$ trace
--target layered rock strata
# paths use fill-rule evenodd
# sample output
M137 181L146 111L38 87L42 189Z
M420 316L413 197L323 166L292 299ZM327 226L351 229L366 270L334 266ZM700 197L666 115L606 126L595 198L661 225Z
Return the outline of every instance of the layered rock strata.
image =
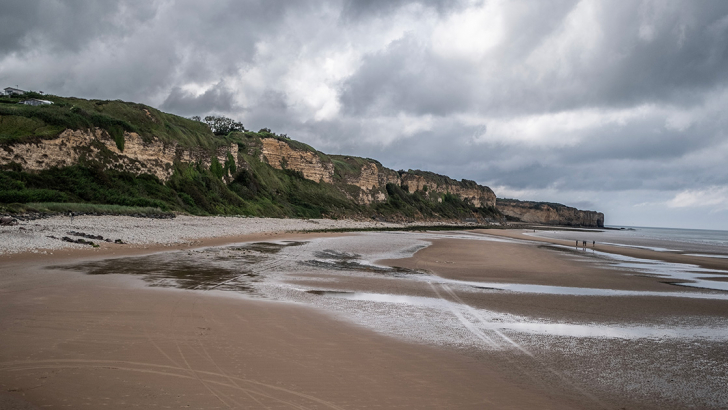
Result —
M39 171L57 167L71 166L79 162L82 157L102 164L103 168L130 172L138 175L144 173L153 174L163 181L167 181L173 173L173 165L176 160L185 163L199 162L208 167L212 160L212 155L205 150L197 149L182 149L177 143L165 144L157 139L145 141L136 133L124 133L124 151L119 150L113 138L105 131L97 128L93 130L66 130L54 139L0 146L0 165L15 163L20 164L25 171ZM226 161L228 152L232 154L237 166L237 144L233 143L228 146L219 147L214 154L222 164Z
M262 138L262 147L260 159L266 162L271 166L278 169L288 169L301 172L305 178L317 182L333 183L334 166L330 161L326 162L322 161L318 153L309 151L296 150L292 148L285 142L271 138Z
M386 185L391 183L401 187L411 193L418 191L430 191L442 194L452 194L476 207L487 206L495 206L496 196L490 188L479 185L473 181L457 181L442 175L422 171L398 172L384 167L376 161L359 158L358 174L343 176L342 184L357 186L360 190L358 196L352 198L363 204L386 201ZM263 138L260 156L261 160L278 169L288 169L301 172L306 179L318 182L322 181L330 183L334 182L335 176L335 166L331 160L324 158L317 152L294 149L284 141L272 138ZM350 159L350 157L338 157L344 159Z
M539 202L523 201L499 198L497 201L497 207L500 212L509 217L518 219L523 222L551 225L560 225L580 227L604 227L604 214L600 212L579 210L575 208L559 204Z

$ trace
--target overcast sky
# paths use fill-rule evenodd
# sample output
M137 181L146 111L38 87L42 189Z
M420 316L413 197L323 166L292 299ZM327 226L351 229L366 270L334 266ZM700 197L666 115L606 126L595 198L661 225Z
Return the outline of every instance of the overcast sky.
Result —
M271 128L329 153L371 157L394 169L420 169L473 180L491 187L499 197L552 201L606 213L606 225L624 225L728 229L728 0L650 1L459 1L353 0L292 1L174 0L107 1L85 0L0 0L0 87L15 86L59 95L141 102L181 116L223 114L242 121L247 129Z

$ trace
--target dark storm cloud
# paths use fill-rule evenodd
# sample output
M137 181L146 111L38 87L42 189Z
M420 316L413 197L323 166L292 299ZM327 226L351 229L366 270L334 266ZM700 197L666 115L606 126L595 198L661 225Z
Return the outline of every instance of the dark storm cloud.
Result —
M0 16L0 53L33 51L39 47L50 47L55 54L67 51L77 51L91 41L106 37L123 36L127 25L142 24L154 16L156 8L151 2L139 0L135 1L131 0L115 2L102 2L91 0L66 1L52 0L25 0L21 1L3 1Z
M593 103L626 106L643 102L668 101L674 104L689 104L700 99L700 93L719 84L725 84L728 79L728 32L728 3L720 1L707 2L669 2L659 3L613 2L604 8L601 17L605 31L600 51L600 58L583 67L583 77L578 79L586 92L583 97L575 100L576 104Z
M438 115L467 109L486 114L506 114L561 111L583 107L627 107L642 103L667 102L684 106L699 102L704 92L728 80L728 3L721 1L708 2L653 3L647 2L605 2L597 11L600 25L583 28L585 37L596 36L597 40L581 49L564 52L556 41L553 50L546 47L541 53L554 52L547 56L547 63L558 62L555 67L526 67L538 52L569 23L570 13L576 13L577 2L536 3L528 12L519 14L517 23L507 29L509 40L493 52L496 62L488 76L479 78L473 74L480 64L487 65L493 62L471 63L435 56L422 38L406 39L392 44L385 50L366 57L360 70L346 82L341 100L353 113L361 113L364 107L386 109L397 107L401 110ZM479 93L479 98L469 100L468 93ZM432 104L439 95L443 100L441 104Z
M372 157L395 169L425 169L531 195L552 195L544 200L564 198L583 205L600 203L584 195L601 195L599 201L615 202L622 192L641 192L639 201L648 202L652 196L668 198L686 190L710 192L728 184L728 121L725 117L728 94L728 1L631 1L589 0L517 1L311 0L291 2L255 0L97 1L26 0L0 2L0 82L64 95L137 101L185 116L218 113L237 119L250 129L270 128L329 152Z
M471 106L471 89L466 78L468 69L433 57L427 49L416 39L408 37L393 43L385 50L365 57L361 69L343 85L341 99L347 114L352 115L392 111L404 111L417 114L445 115L467 109Z
M342 17L348 20L353 19L360 19L386 15L398 9L408 5L420 5L432 8L442 13L449 9L459 5L460 1L434 0L344 0L342 10Z
M172 111L182 115L192 116L204 114L212 112L221 112L226 113L232 111L235 107L233 96L233 92L223 84L220 83L199 95L195 95L184 91L178 87L173 88L170 94L160 108L167 111Z

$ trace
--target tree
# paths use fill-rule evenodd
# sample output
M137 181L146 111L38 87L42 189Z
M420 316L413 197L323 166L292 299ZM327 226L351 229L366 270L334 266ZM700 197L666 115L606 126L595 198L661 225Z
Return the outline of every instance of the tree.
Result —
M238 131L242 132L245 131L242 123L226 117L222 116L216 116L207 116L201 121L206 124L215 135L226 135L231 132ZM193 119L199 119L199 117L193 117Z

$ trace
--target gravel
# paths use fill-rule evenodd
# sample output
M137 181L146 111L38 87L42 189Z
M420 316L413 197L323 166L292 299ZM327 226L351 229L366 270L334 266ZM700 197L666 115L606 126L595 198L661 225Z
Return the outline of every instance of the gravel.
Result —
M72 219L66 216L55 216L47 218L28 221L20 221L18 225L0 227L0 255L21 252L36 252L41 253L64 248L89 248L89 245L77 244L62 241L63 236L71 236L70 232L79 232L91 235L99 235L112 242L119 239L125 244L140 245L189 243L198 239L205 238L318 229L385 227L400 227L404 224L367 221L319 219L315 220L234 217L209 217L179 216L173 219L152 219L123 216L77 216Z

